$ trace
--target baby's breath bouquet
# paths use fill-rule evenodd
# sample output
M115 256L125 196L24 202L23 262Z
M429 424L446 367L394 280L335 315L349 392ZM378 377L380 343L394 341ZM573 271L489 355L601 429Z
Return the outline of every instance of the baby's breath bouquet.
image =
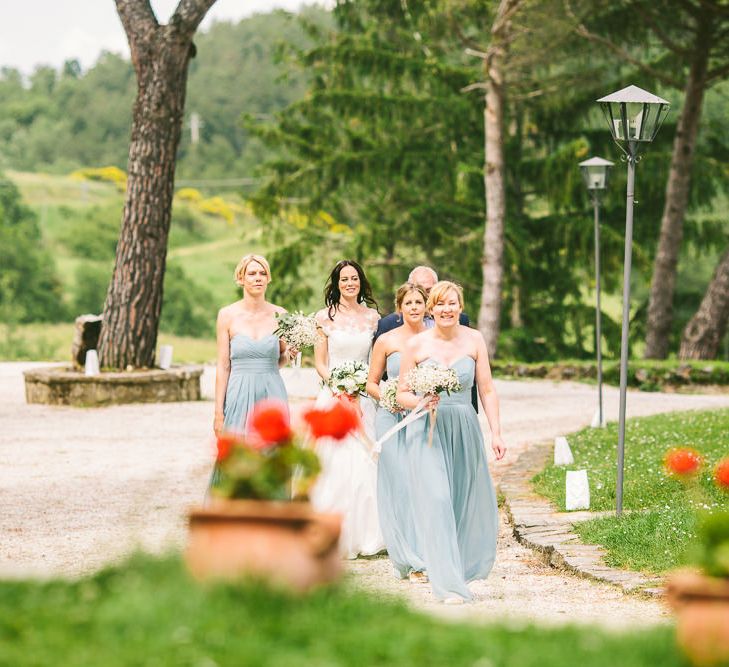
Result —
M295 311L297 312L276 314L278 326L274 333L286 342L287 346L297 351L297 357L296 364L299 365L300 361L300 354L302 350L312 347L316 344L318 337L318 325L314 317L305 315L299 311Z
M417 394L425 396L438 394L442 392L450 393L460 391L461 385L456 372L451 368L439 365L423 364L410 370L406 376L406 382L411 391ZM431 418L427 445L432 446L434 430L437 418L437 408L432 406L429 410Z
M454 369L438 365L427 364L414 367L409 371L406 377L407 384L411 391L420 395L437 394L443 392L449 393L461 391L461 385L456 372Z
M404 412L404 410L397 400L398 382L398 378L392 378L383 383L380 394L380 406L394 414L400 414Z
M332 369L330 377L327 384L335 394L346 394L350 396L356 396L361 394L365 394L366 383L369 370L368 365L360 361L348 361Z

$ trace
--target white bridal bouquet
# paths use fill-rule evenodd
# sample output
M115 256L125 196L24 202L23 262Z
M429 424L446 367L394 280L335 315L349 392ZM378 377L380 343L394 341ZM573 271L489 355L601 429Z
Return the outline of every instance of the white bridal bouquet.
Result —
M360 361L348 361L332 369L330 377L327 383L331 390L336 394L340 394L344 393L353 396L365 393L366 382L369 370L368 365Z
M404 410L397 401L398 379L396 378L392 378L383 383L380 395L380 406L392 413L397 414L403 413Z
M289 313L276 314L278 326L274 333L286 342L289 347L298 351L296 365L300 364L300 354L302 350L312 347L316 344L318 337L318 325L314 317L305 315L299 311Z
M452 368L449 368L439 365L426 364L415 367L409 371L406 377L406 381L409 388L415 393L420 395L435 394L445 392L450 395L450 393L460 391L461 387L456 371Z

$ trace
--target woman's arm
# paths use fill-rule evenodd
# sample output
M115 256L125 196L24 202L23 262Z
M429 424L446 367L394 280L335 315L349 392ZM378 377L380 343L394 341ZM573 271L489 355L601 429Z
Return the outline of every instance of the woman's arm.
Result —
M224 423L224 408L225 398L230 371L230 339L228 327L228 319L225 309L221 309L218 314L216 325L217 355L215 390L214 432L217 436L223 431Z
M291 350L288 348L287 344L283 339L279 339L279 357L278 364L279 368L285 366L292 358L291 354Z
M279 368L285 366L295 355L293 350L289 348L285 340L279 337L279 357L278 364ZM278 306L274 306L276 315L288 312L282 307Z
M372 349L370 360L369 370L366 387L367 394L375 400L379 402L380 398L380 384L386 365L386 345L383 338L379 338L375 343Z
M498 397L495 388L488 358L488 353L484 339L478 330L472 330L475 339L477 351L476 364L476 381L481 402L484 407L491 432L492 440L491 445L497 460L502 459L506 451L506 447L502 438L501 433Z
M329 361L328 348L328 339L322 327L319 331L318 340L314 347L314 360L316 371L325 382L329 381L330 373L328 366ZM315 316L321 328L322 323L321 312Z

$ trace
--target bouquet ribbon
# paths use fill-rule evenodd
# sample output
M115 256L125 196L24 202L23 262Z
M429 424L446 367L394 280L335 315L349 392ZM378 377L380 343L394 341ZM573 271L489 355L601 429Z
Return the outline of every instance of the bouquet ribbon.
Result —
M375 442L375 451L380 452L382 444L402 429L424 416L430 412L426 407L429 399L427 396L420 401L414 409L397 424L392 427ZM432 445L433 430L435 421L434 418L431 422L429 436L429 445Z

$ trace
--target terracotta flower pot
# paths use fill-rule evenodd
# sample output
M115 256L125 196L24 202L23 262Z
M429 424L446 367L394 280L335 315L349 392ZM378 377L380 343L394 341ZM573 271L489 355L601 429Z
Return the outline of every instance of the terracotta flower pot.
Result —
M208 506L193 510L189 517L189 540L186 556L187 567L197 579L234 579L247 576L263 579L273 584L304 591L314 586L335 581L340 576L342 569L338 548L342 517L335 514L323 514L315 512L308 503L247 500L216 500Z
M681 571L672 574L667 583L667 593L669 602L676 612L677 618L677 641L694 665L704 667L729 664L729 579L704 576L695 572Z

